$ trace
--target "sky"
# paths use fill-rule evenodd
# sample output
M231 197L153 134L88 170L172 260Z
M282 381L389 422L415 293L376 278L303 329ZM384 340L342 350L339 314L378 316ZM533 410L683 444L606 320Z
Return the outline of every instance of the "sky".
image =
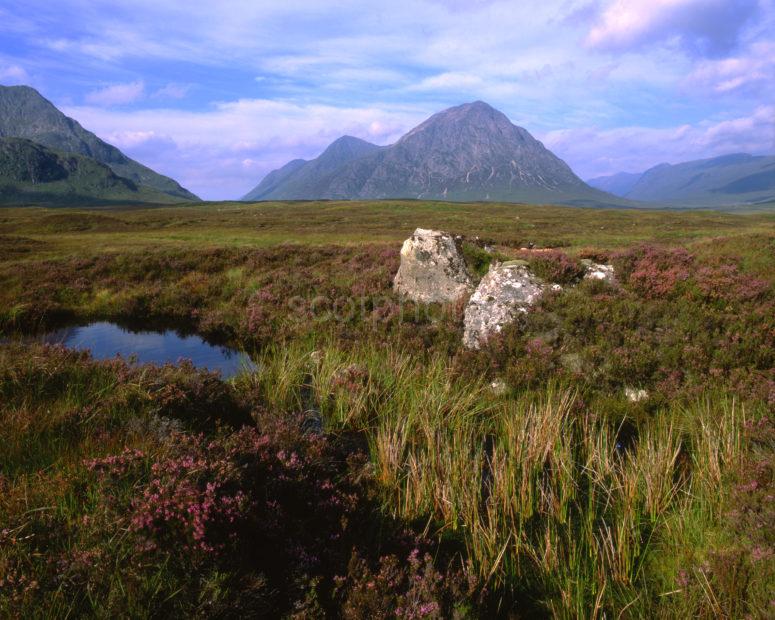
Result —
M664 161L671 163L735 152L775 155L775 0L281 0L57 0L0 0L0 84L31 84L68 115L133 158L176 180L205 199L234 199L254 188L265 174L292 159L314 157L340 135L350 134L378 144L389 144L430 115L449 106L484 99L539 139L585 179L621 171L639 172Z

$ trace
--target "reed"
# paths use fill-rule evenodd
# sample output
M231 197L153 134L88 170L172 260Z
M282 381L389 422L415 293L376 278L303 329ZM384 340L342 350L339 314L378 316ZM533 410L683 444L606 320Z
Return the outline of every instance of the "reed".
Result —
M660 558L687 557L683 534L691 528L710 529L722 505L719 487L741 458L744 409L735 399L709 394L690 404L669 407L636 426L632 443L625 447L616 439L619 428L612 420L589 409L580 412L574 389L555 383L542 390L495 395L484 381L451 379L454 373L447 358L433 354L421 359L390 348L370 346L354 351L325 346L317 359L301 346L287 348L261 365L277 404L298 402L306 380L310 384L331 433L354 429L366 436L385 511L398 518L432 523L437 533L462 538L477 578L496 589L513 588L541 593L541 602L556 618L598 617L625 614L665 613L671 598L662 597L664 581L675 577L675 567Z

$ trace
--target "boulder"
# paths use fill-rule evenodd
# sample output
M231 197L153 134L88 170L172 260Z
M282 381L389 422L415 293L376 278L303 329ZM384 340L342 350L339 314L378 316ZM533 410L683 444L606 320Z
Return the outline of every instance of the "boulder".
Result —
M631 402L635 403L640 402L646 400L649 396L648 392L644 389L641 388L625 387L624 391L627 399Z
M418 302L427 303L438 302L443 303L456 301L462 296L470 294L474 287L472 279L466 268L462 253L454 237L444 232L418 228L404 243L401 250L401 260L399 269L394 279L394 290L412 300Z
M470 298L465 310L463 343L467 348L478 349L494 334L498 333L507 325L511 323L522 313L526 312L543 294L543 283L530 273L524 261L509 261L501 264L492 265Z
M587 259L581 259L586 269L584 279L595 280L601 280L611 284L615 284L615 274L613 265L607 264L599 264Z

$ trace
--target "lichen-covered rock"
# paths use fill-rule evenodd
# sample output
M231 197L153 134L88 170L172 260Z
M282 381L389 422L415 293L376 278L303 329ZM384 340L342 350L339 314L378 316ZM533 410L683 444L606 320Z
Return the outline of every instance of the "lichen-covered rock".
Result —
M404 243L401 250L401 261L399 269L394 279L394 290L414 301L425 303L439 302L443 303L456 301L462 296L470 294L474 288L472 279L466 268L463 256L454 237L450 234L439 231L418 228Z
M613 285L616 281L613 265L607 264L599 264L587 259L582 259L582 262L587 269L583 279L597 280L601 280Z
M463 343L467 348L478 349L493 335L498 333L507 325L513 322L519 314L527 311L543 294L543 283L530 273L524 261L509 261L492 266L470 298L465 310Z

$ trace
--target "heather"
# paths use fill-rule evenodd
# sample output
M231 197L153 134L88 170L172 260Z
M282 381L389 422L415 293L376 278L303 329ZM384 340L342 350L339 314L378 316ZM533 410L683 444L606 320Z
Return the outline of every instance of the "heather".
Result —
M35 347L30 352L15 348L3 352L4 446L15 446L3 457L2 551L2 613L21 616L80 615L128 615L252 613L270 615L357 606L364 570L384 571L380 566L402 564L412 558L414 569L429 583L417 586L412 572L396 576L378 595L392 606L449 610L469 592L454 567L436 568L427 553L439 547L401 522L380 515L364 449L358 439L305 433L298 415L289 410L283 417L266 413L258 386L234 387L218 382L233 409L209 409L210 420L192 410L184 418L158 400L159 393L179 392L183 400L205 388L214 376L187 368L186 385L177 382L182 370L172 367L133 368L122 361L95 363L86 356L56 347ZM234 409L253 411L250 424L236 422ZM437 586L442 577L447 585L460 581L459 592ZM68 390L56 389L66 377ZM29 511L30 502L41 505Z
M467 264L481 276L493 260L522 259L543 280L561 285L480 352L465 351L460 344L463 305L422 307L402 300L390 289L403 237L416 214L399 202L394 213L378 203L354 220L352 206L325 203L312 232L308 204L286 205L315 238L290 237L270 204L235 208L234 219L256 223L237 233L221 211L166 209L93 211L8 211L0 223L0 327L5 341L0 351L0 614L13 617L85 616L434 618L501 617L758 618L773 613L773 407L775 403L775 242L771 220L761 216L646 214L484 206L476 227L468 206L409 204L432 225L463 233ZM99 319L188 330L251 352L259 370L227 381L185 363L174 366L136 366L128 360L94 361L89 355L35 342L29 335L58 325ZM583 258L615 265L617 283L583 280ZM383 218L401 218L399 232L389 232Z

